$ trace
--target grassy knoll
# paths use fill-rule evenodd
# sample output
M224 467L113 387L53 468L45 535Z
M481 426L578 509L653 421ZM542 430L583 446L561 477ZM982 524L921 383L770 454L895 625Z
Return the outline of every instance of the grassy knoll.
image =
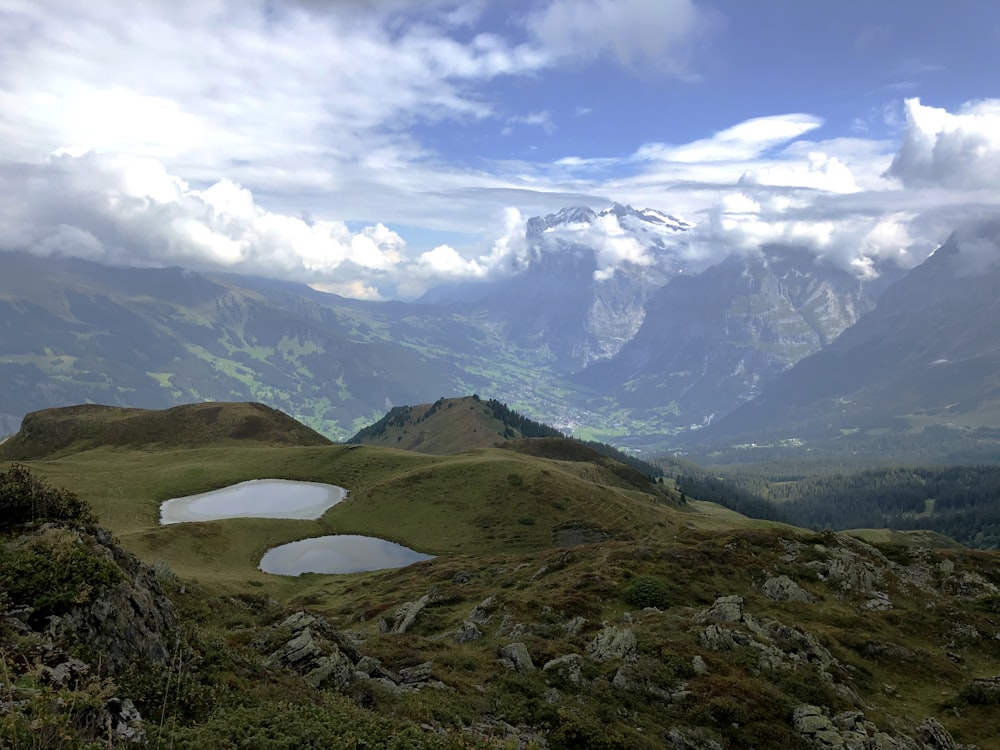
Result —
M101 521L130 548L146 560L161 558L183 575L232 582L270 578L254 570L261 554L269 547L292 540L331 533L356 533L380 536L432 554L517 552L543 549L579 537L643 541L671 538L682 523L698 523L698 514L680 511L670 495L642 493L606 468L580 462L559 462L495 448L451 456L431 456L380 448L334 445L323 447L276 447L252 445L155 451L102 448L29 464L50 483L71 488L93 506ZM253 478L279 478L327 482L348 488L350 497L317 521L238 519L159 527L159 505L165 499L198 493Z

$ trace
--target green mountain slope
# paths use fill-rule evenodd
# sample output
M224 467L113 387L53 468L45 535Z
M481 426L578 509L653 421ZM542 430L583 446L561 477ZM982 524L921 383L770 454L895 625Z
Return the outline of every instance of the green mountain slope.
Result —
M359 302L316 292L305 286L222 274L189 273L180 269L111 268L71 258L39 258L25 254L3 253L4 274L0 276L0 328L6 332L0 340L0 415L16 419L28 411L85 402L158 409L193 401L259 401L283 410L331 437L348 437L395 403L421 403L448 392L529 392L554 401L558 387L538 377L545 367L531 351L514 351L479 319L443 313L433 306ZM500 369L498 361L518 363Z
M886 431L913 431L936 425L968 429L996 426L1000 417L1000 330L995 323L1000 313L1000 266L992 258L977 270L962 248L975 237L955 236L883 295L875 309L818 354L806 358L764 388L760 396L696 436L704 442L732 442L745 439L760 443L780 437L824 438L849 433L876 435ZM997 237L1000 230L995 225L979 230L984 236Z
M525 437L562 437L562 433L555 429L526 418L493 399L484 401L477 396L447 399L443 398L431 404L393 407L383 418L361 430L347 441L356 444L377 445L434 454L448 454L481 447L491 447L509 440Z
M277 446L309 446L330 444L328 439L278 410L258 403L205 403L184 405L160 411L96 405L82 405L44 410L26 415L19 432L0 446L0 459L20 461L53 457L103 447L116 447L136 450L185 448L252 443Z

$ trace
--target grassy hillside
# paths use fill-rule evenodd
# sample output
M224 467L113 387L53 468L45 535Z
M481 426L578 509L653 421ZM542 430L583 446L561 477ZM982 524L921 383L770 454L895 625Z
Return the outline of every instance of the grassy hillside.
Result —
M195 447L147 440L87 448L78 440L29 462L36 475L79 494L129 550L158 569L196 657L182 668L160 667L115 678L146 715L151 746L195 747L321 746L308 738L328 737L330 747L384 746L549 747L555 750L685 747L814 747L815 731L922 738L924 717L932 716L961 741L988 745L1000 732L994 694L974 680L1000 674L995 620L1000 592L1000 556L983 552L868 545L844 535L811 533L765 521L753 521L709 502L681 502L679 493L578 443L552 437L440 456L359 445L274 445L262 435ZM261 477L325 481L348 488L349 498L316 521L245 519L158 526L161 501ZM377 535L438 557L403 569L346 575L271 576L256 569L262 552L277 544L333 532ZM282 665L273 655L307 639L285 619L299 609L313 617L309 641L351 664L344 682L323 681L313 669ZM0 656L42 706L46 688L18 665L25 663L16 641L5 641L0 617ZM23 554L70 538L65 535L3 545L18 566ZM381 744L386 735L415 738L408 744ZM380 679L357 677L362 664ZM899 739L897 747L933 748Z
M202 403L185 405L163 410L151 410L90 404L43 410L26 415L19 432L0 446L0 460L24 460L68 454L100 447L119 447L133 450L187 448L212 445L256 443L271 445L325 445L331 443L328 439L277 410L259 403Z
M347 442L352 443L396 448L434 454L448 454L476 448L492 447L504 441L528 437L562 437L562 433L550 427L526 418L493 399L485 401L476 396L456 398L442 398L432 404L394 407L381 419L360 431Z

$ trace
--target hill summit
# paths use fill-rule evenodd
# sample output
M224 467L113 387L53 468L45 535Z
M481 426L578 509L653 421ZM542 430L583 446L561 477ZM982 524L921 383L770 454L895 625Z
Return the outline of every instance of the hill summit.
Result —
M136 449L157 448L188 448L219 445L235 442L250 442L286 446L314 446L330 444L329 440L280 411L259 403L213 403L183 405L163 410L155 410L88 404L36 411L25 416L19 432L0 446L0 460L27 460L62 455L108 446Z
M441 398L431 404L394 407L379 421L363 429L346 442L350 443L390 447L432 454L448 454L476 448L493 447L504 441L535 437L563 438L563 434L556 429L526 418L495 399L483 400L477 395L467 397Z

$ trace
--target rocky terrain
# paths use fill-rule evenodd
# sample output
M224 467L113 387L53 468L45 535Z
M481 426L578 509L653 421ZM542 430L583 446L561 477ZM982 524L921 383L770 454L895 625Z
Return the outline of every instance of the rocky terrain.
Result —
M221 447L179 444L90 446L33 461L39 471L71 481L95 506L14 464L0 476L0 747L303 747L635 749L856 748L867 750L951 750L991 747L1000 731L1000 559L995 552L920 546L934 537L914 537L908 546L868 543L845 533L813 532L747 518L689 497L582 445L559 438L519 439L509 449L483 448L456 455L430 455L371 446L315 445L310 432L290 432L279 418L273 446L260 435ZM157 527L159 499L263 474L342 483L350 497L317 521L244 518ZM398 569L339 575L272 576L255 569L262 552L275 544L325 533L361 533L392 538L436 557ZM95 508L115 526L142 563L96 524ZM103 419L82 434L116 433L116 422ZM228 405L218 422L246 413L245 405Z

